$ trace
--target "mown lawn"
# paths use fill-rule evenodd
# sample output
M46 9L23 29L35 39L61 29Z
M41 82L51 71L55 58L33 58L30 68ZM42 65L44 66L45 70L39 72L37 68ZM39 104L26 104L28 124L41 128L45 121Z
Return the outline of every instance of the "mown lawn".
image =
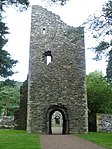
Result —
M0 149L41 149L40 140L39 135L38 134L28 133L24 132L26 131L16 130L0 130Z
M112 149L112 133L102 133L94 132L90 132L86 134L82 134L78 135L80 137L93 142L100 145L104 147L106 147L110 149Z

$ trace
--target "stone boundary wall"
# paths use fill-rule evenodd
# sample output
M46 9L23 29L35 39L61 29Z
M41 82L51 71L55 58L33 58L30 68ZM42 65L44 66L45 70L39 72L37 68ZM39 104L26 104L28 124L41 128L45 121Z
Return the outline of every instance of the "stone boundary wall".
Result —
M97 114L96 117L97 131L98 132L112 132L112 114Z
M14 117L8 116L2 116L4 117L0 117L0 129L13 129L14 127Z

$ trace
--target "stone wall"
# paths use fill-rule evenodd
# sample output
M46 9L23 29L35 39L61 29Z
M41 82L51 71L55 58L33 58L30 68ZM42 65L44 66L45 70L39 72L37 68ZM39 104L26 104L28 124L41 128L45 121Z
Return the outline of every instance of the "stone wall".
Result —
M54 111L58 111L62 113L64 121L64 132L66 133L83 132L87 132L88 128L88 121L86 93L85 72L85 57L84 34L84 29L80 27L76 28L69 26L62 21L59 16L56 15L46 9L39 6L33 6L32 8L30 45L29 71L28 86L28 102L27 107L28 111L27 122L27 132L41 132L50 133L51 117ZM46 60L47 56L51 56L51 63L47 64Z
M0 129L13 129L14 127L14 117L8 116L4 116L0 118Z
M28 87L28 80L26 80L22 85L20 88L20 106L18 110L14 113L15 121L15 129L21 129L26 130L27 122L27 101Z
M96 119L97 125L97 132L112 132L112 114L97 114L96 118L97 120Z

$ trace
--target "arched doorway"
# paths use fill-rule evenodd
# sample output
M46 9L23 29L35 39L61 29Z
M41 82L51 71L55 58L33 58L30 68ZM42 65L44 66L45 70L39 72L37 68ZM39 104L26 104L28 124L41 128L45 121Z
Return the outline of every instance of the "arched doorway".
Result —
M50 134L67 134L68 132L68 119L67 112L66 108L65 108L61 106L52 106L48 109L47 114L47 132Z

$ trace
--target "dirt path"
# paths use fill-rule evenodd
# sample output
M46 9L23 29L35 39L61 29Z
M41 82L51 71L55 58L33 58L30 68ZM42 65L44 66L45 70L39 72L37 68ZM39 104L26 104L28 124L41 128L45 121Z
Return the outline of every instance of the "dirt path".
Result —
M83 140L75 136L69 135L41 135L41 139L42 149L105 149L107 148L103 148L95 144L85 140Z

